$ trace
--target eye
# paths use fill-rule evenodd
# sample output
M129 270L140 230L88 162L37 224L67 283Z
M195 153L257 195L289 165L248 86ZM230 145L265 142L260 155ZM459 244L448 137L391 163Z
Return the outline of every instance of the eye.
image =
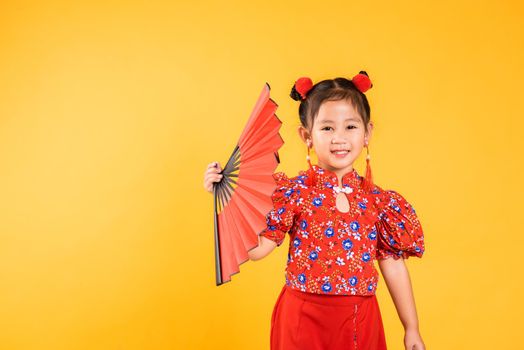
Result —
M323 128L320 130L325 130L330 128L332 128L328 126Z
M349 128L358 128L355 126L351 125L349 126L347 127Z

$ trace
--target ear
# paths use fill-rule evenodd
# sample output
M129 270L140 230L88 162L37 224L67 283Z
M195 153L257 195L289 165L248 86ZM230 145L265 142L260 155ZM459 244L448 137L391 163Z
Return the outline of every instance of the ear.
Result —
M365 134L365 140L369 145L373 131L373 126L374 128L373 122L370 121L368 124L367 131Z
M301 127L300 125L297 131L298 131L299 136L306 145L307 145L307 141L309 138L312 142L312 139L311 135L307 129L301 125Z

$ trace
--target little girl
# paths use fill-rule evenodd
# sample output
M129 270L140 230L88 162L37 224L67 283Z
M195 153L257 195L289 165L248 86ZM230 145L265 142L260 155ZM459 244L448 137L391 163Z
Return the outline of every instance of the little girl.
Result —
M267 226L259 235L259 246L249 252L250 260L258 260L266 256L284 241L286 234L291 234L284 285L274 307L271 322L271 350L386 350L386 344L381 316L375 293L379 277L373 261L377 261L405 330L404 345L406 350L426 350L420 334L417 314L408 271L404 260L411 256L422 257L425 248L422 228L414 209L401 194L392 190L384 190L373 183L369 161L369 146L373 125L370 119L370 109L365 92L373 86L366 72L361 71L350 80L342 77L320 81L314 85L309 77L297 79L291 91L291 97L300 102L299 113L301 124L298 131L307 148L308 169L291 178L281 171L272 175L278 185L272 196L274 207L266 216ZM217 161L208 165L203 186L211 193L213 184L221 179L221 168ZM367 153L365 179L352 167L365 146ZM312 147L318 157L318 164L312 165L309 158Z

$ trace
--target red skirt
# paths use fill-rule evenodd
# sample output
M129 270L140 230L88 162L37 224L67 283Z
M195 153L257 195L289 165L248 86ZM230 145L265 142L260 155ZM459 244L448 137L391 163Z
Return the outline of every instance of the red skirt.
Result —
M382 320L378 303L375 295L370 296L352 295L324 295L301 292L284 284L273 310L271 322L271 350L387 350Z

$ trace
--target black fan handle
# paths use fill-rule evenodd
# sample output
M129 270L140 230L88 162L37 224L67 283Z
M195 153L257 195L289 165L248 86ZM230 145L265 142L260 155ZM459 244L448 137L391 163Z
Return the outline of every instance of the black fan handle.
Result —
M220 248L220 241L218 233L218 224L217 201L217 192L216 192L218 185L217 183L213 183L214 210L214 227L215 249L215 259L216 281L217 286L223 284L221 267ZM217 165L214 166L217 167Z

